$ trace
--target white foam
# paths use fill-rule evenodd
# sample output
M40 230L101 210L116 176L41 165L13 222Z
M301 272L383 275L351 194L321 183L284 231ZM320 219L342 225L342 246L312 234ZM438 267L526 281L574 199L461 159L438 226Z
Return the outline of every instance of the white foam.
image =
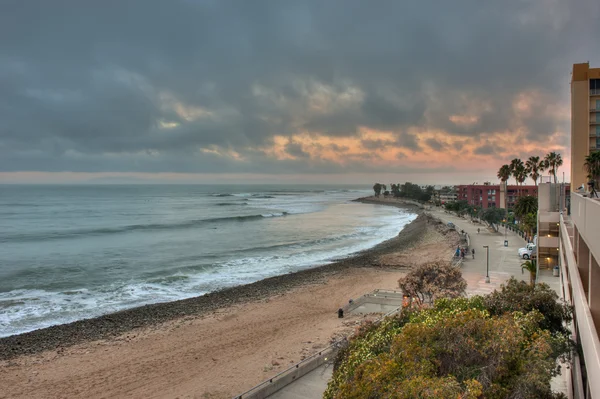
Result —
M412 221L417 216L390 208L375 210L372 215L360 216L366 222L347 233L315 240L308 246L303 244L286 246L269 254L243 258L217 263L208 271L201 271L193 273L178 273L144 282L128 282L107 286L97 289L80 288L62 292L56 292L41 290L16 290L0 293L0 336L6 336L25 332L53 325L101 315L124 309L146 304L178 300L200 295L213 290L249 283L269 277L328 263L334 260L371 247L397 235L399 230ZM283 216L282 211L263 215L267 217Z

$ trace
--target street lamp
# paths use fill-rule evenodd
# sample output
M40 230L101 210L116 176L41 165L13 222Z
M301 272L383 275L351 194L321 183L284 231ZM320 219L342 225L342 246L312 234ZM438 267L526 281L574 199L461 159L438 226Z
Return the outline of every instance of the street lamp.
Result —
M490 283L489 270L489 246L484 246L482 247L486 249L486 259L487 257L486 266L486 274L485 283Z

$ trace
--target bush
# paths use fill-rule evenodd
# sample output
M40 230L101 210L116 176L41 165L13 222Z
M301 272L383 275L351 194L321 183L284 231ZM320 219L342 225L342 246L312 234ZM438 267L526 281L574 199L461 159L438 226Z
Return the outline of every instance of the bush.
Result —
M448 262L433 262L413 269L403 277L398 280L399 288L406 294L417 300L420 304L434 302L436 299L445 297L454 298L464 295L468 283L462 278L462 274L460 268L453 266Z
M548 330L552 333L559 333L563 334L569 331L564 324L571 322L573 317L573 311L571 307L563 302L559 301L558 295L547 284L541 283L532 286L523 281L517 281L513 276L506 283L502 285L500 290L497 290L484 298L485 306L492 315L500 315L515 311L526 312L537 310L544 316L544 320L540 324L541 328Z
M545 286L537 290L511 279L502 289L488 296L437 300L431 308L418 310L410 309L400 315L386 319L379 325L366 325L339 354L333 376L324 395L325 399L416 398L563 398L565 395L552 393L550 389L550 380L557 369L556 359L565 355L573 348L565 344L564 329L555 329L558 319L569 320L570 311L560 304L556 304L556 295Z

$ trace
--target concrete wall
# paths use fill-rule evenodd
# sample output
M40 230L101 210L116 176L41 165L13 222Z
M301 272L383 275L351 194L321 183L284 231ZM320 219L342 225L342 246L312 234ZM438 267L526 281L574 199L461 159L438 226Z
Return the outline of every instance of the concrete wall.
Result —
M540 223L558 223L559 221L559 216L560 216L559 212L551 212L539 211L539 219Z
M589 152L589 90L589 84L587 78L584 80L579 80L571 82L571 186L576 188L583 184L587 184L586 172L582 169L585 159Z
M248 393L236 396L235 399L264 399L268 397L313 370L329 361L331 361L337 352L337 348L324 350L321 355L312 358L305 362L285 371L273 378L257 389Z
M559 246L559 239L560 238L556 237L538 236L538 241L539 247L544 248L558 248Z
M579 234L586 243L590 251L597 260L600 259L600 200L587 198L575 193L571 193L571 216Z

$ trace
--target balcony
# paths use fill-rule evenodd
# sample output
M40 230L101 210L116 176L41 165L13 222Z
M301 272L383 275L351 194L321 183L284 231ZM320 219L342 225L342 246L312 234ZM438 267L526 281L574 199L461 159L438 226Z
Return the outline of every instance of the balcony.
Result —
M590 89L590 96L600 96L600 89L596 88L597 89Z
M600 120L590 120L590 125L600 125Z
M600 112L600 108L590 108L590 112Z
M572 366L572 379L571 384L575 398L587 397L585 391L589 392L591 398L600 397L600 381L596 376L600 375L600 343L590 307L588 302L586 289L581 277L579 268L574 254L571 221L566 217L561 216L561 238L559 255L561 268L561 275L564 299L574 307L574 335L581 345L584 356L582 360L585 370L581 370L579 359L576 358ZM582 375L588 375L586 387L582 385ZM577 225L577 217L571 220Z
M574 224L582 237L588 244L593 255L596 259L600 259L600 199L584 197L580 194L576 193L571 193L571 217Z

